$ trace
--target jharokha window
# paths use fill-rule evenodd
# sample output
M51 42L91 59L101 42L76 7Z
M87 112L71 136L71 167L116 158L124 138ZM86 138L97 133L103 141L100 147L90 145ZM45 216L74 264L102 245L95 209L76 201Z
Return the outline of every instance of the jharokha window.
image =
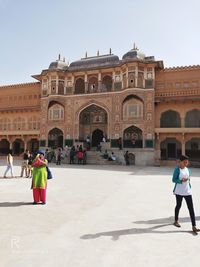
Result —
M141 118L143 115L143 103L135 99L132 99L124 103L123 108L123 117L126 121L126 119L137 118Z
M61 105L57 104L53 105L53 106L49 108L48 119L51 120L64 120L64 109Z

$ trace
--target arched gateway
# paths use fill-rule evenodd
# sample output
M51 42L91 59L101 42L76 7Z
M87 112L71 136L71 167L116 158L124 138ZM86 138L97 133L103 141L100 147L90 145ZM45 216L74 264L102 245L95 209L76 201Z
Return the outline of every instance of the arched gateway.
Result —
M79 118L79 139L82 141L86 140L86 137L89 136L91 141L92 141L92 146L96 146L101 142L102 142L103 135L107 135L108 120L107 116L107 112L102 108L94 104L93 104L81 111Z
M54 148L61 147L62 149L63 145L63 133L60 129L56 128L53 128L50 132L49 130L48 139L48 147L50 147Z

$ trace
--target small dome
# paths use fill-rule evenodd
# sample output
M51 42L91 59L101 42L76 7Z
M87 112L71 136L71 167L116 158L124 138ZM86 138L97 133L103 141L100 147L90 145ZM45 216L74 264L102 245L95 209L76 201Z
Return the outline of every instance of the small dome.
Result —
M136 48L134 44L134 48L129 51L125 54L123 55L122 59L125 60L135 59L136 60L144 60L145 58L145 54L142 53L142 51L141 53L137 47Z
M66 62L65 63L65 59L61 60L60 55L59 56L58 60L55 61L51 63L50 62L49 69L53 69L51 70L56 69L62 70L67 68L68 66Z

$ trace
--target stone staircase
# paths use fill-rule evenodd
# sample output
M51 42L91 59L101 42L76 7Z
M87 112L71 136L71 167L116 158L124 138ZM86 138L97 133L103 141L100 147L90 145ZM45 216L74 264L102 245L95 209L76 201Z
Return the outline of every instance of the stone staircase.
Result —
M87 164L100 165L121 165L121 162L117 161L107 161L109 160L105 159L102 157L102 153L99 151L94 151L90 150L92 151L87 151Z

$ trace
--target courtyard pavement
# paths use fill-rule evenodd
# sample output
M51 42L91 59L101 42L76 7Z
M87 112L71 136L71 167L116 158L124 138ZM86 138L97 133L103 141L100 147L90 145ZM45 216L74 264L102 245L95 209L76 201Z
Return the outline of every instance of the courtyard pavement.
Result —
M0 179L0 267L56 267L147 267L160 267L199 266L199 253L200 235L194 235L191 231L191 225L187 209L184 202L180 214L181 229L176 228L172 225L175 201L171 179L173 168L165 167L107 166L79 166L64 165L57 167L53 164L51 168L55 178L48 181L47 205L32 205L31 178ZM199 169L192 169L192 179L193 197L197 221L197 226L200 225L200 184ZM15 174L19 175L21 166L15 166ZM0 176L2 176L5 169L2 162L0 169Z

